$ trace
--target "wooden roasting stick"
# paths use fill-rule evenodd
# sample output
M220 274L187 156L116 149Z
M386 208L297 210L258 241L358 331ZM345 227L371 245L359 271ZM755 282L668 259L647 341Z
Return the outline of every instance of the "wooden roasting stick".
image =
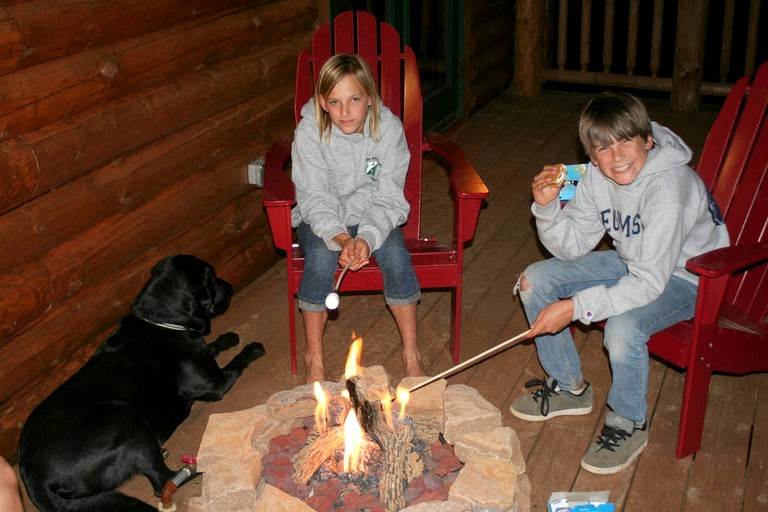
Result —
M530 333L530 329L493 347L465 361L446 370L441 373L411 387L408 391L410 393L448 376L458 372L480 360L481 360L496 352L513 345L521 341Z

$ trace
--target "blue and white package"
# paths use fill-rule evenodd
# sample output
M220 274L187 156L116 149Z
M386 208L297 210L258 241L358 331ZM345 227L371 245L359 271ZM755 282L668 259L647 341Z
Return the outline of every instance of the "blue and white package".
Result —
M559 193L559 199L562 201L569 201L574 195L576 190L576 186L587 169L587 164L571 164L565 165L566 169L566 175L564 184Z

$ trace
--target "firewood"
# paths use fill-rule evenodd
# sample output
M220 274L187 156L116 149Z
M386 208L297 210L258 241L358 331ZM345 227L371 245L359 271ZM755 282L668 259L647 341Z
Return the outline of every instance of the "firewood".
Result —
M403 422L393 430L387 425L380 408L379 403L365 400L366 387L361 377L353 377L347 380L347 388L350 393L350 398L359 418L365 418L359 422L366 433L379 444L385 459L384 468L379 487L379 499L388 511L397 511L405 506L404 492L407 482L406 460L413 447L414 430L410 422Z
M335 454L337 450L343 446L344 442L343 428L337 427L331 429L327 432L314 440L297 453L292 459L294 470L293 480L298 483L306 485L315 473L326 460Z
M385 465L379 488L380 500L385 507L387 511L396 511L405 507L404 491L407 483L406 479L405 462L408 454L411 450L414 433L412 427L407 424L396 426L396 433L390 433L381 437L385 455Z

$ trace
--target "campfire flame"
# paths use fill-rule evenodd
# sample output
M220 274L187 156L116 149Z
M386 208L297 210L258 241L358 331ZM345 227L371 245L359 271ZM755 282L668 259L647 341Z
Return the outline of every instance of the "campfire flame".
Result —
M382 410L384 414L385 420L386 423L391 430L394 430L394 424L392 414L392 405L391 407L392 398L389 392L386 392L381 403Z
M358 420L354 410L350 410L344 424L344 438L345 442L344 459L344 472L364 471L364 457L361 456L364 439L364 432ZM345 368L345 379L349 380L351 378L361 374L361 354L363 341L361 337L356 337L353 332L354 341L351 344Z
M345 368L345 379L348 380L353 377L361 374L361 354L363 341L362 338L356 337L353 332L354 341L351 344Z
M343 425L344 445L344 452L343 467L345 472L361 472L365 471L364 457L362 455L365 442L365 434L357 418L355 411L351 408ZM329 420L328 415L328 406L330 398L328 391L322 388L319 382L314 382L314 394L317 401L314 414L315 426L318 434L322 435L327 432ZM363 339L353 335L354 340L350 347L345 369L345 380L362 374L360 364ZM341 394L349 400L349 394L345 389ZM391 411L387 422L391 424Z
M344 423L344 451L343 468L345 472L364 472L365 468L364 457L361 456L364 439L364 433L357 419L354 409L350 410Z
M405 413L406 405L409 401L410 396L410 392L408 389L398 386L396 393L396 397L397 401L401 404L398 418L402 421L405 417Z
M328 391L322 388L319 382L315 381L314 384L314 394L317 401L314 414L316 430L321 435L325 434L327 430L328 418L328 403L330 398Z

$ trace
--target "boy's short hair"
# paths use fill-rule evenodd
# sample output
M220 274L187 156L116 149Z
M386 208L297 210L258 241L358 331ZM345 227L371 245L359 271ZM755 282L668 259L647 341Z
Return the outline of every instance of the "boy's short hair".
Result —
M328 96L339 81L346 76L351 76L357 83L361 90L371 101L369 120L369 129L371 138L376 141L379 139L378 128L380 112L379 104L380 98L376 83L370 70L364 59L356 54L336 54L326 61L319 72L314 92L314 100L315 112L320 132L321 140L324 136L330 139L332 124L329 114L323 110L320 104L320 98Z
M595 144L608 145L617 140L631 139L639 135L645 139L652 134L651 122L646 108L638 98L631 94L623 92L604 92L591 99L582 112L579 123L579 138L587 154L590 155Z

